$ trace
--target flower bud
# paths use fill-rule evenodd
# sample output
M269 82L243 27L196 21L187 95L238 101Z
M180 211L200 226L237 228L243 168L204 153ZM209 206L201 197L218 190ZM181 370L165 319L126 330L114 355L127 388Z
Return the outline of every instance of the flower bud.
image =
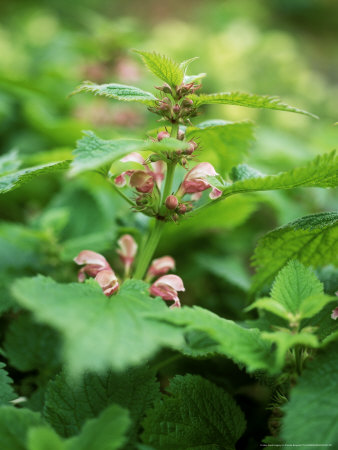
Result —
M193 100L189 99L190 98L185 98L182 102L182 106L187 107L191 107L193 104Z
M177 114L180 112L180 106L177 104L176 103L173 107L173 111L176 115Z
M139 170L134 172L130 179L130 185L135 188L139 192L144 193L148 193L152 191L154 186L154 180L152 175L145 172L146 171Z
M167 83L163 83L165 84L162 86L155 86L155 88L163 92L168 94L172 94L172 91L170 87Z
M171 195L167 197L165 203L166 207L170 210L175 210L178 205L178 199L173 195Z
M182 130L179 130L178 133L178 139L180 140L184 140L185 134Z
M186 213L187 209L186 205L182 203L182 204L179 205L178 209L178 213L182 215Z
M162 131L158 133L157 136L157 140L160 141L165 138L169 138L170 136L170 134L166 131Z
M185 152L185 154L190 155L195 151L198 146L198 145L195 141L191 140L188 144L188 148Z

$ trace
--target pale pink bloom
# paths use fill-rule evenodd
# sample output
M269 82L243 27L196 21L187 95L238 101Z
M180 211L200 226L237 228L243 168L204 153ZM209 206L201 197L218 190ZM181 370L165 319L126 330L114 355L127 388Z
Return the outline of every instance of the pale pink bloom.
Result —
M213 186L211 193L209 195L210 199L215 199L221 196L222 195L222 191L214 187Z
M150 174L144 171L140 170L138 170L133 173L130 179L130 185L135 188L138 192L143 193L148 193L152 192L154 185L154 177Z
M101 287L103 291L103 292L106 296L110 296L115 292L116 292L119 287L119 284L115 274L113 270L111 269L106 269L108 270L103 270L98 272L95 278L95 279Z
M165 274L171 270L175 269L175 262L173 258L169 256L163 256L163 257L156 259L153 260L149 269L148 270L146 279L150 280L155 277L164 275Z
M124 234L118 241L118 244L119 248L117 251L125 267L126 274L127 273L129 273L130 268L134 261L137 251L138 247L137 244L132 236L128 234Z
M186 175L176 195L183 196L187 193L192 193L201 192L211 187L210 183L207 181L207 177L218 175L214 168L209 162L203 162L198 164L189 171Z
M73 259L79 265L85 264L85 266L79 270L78 279L81 283L85 280L85 276L93 277L99 284L102 288L105 295L109 296L118 289L118 281L116 277L114 272L105 258L101 255L95 252L88 250L84 250L79 253L79 255Z
M338 318L338 307L336 308L332 311L331 318L335 320Z
M198 201L202 196L202 192L195 192L197 193L193 193L191 196L191 200L194 201Z
M145 160L142 155L136 152L132 152L120 160L122 162L132 162L137 163L143 166L144 172L145 173L152 177L160 189L160 187L162 182L164 178L164 174L165 164L163 161L158 161L153 163L150 167ZM116 177L114 181L117 186L121 187L125 186L126 182L126 176L132 177L135 172L142 172L140 171L130 170L125 172L124 172ZM149 191L138 191L141 192L151 192Z
M85 279L85 275L87 275L94 278L99 271L107 269L111 269L110 265L105 258L101 255L95 252L88 250L83 250L74 258L74 262L75 262L79 265L86 265L82 268L81 268L78 274L78 280L82 283Z
M175 301L171 308L180 307L180 301L177 294L178 291L185 291L182 279L176 275L164 275L157 280L151 285L150 290L150 294L154 296L160 296L163 300L170 301Z

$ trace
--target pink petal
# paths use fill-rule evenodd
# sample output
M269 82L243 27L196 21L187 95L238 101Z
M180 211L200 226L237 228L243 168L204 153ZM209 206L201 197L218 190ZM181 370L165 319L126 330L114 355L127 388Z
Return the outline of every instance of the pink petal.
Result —
M134 162L144 165L146 164L144 159L141 154L140 154L136 152L132 152L120 160L122 162Z
M82 250L74 259L74 260L78 265L89 264L93 264L103 268L110 267L107 261L101 254L88 250Z
M103 270L99 272L98 273L95 278L95 279L101 287L105 295L109 296L113 294L118 288L119 286L118 281L115 274L113 270L109 269L105 270Z
M187 174L185 177L185 181L200 178L204 178L210 176L214 176L218 175L214 168L210 163L206 162L202 162L193 167Z
M148 271L147 278L152 278L156 276L160 276L165 274L169 271L174 269L175 267L175 262L173 258L169 256L166 256L156 259L153 260L151 265Z
M179 276L175 275L165 275L161 277L154 283L155 286L164 285L168 286L172 288L176 291L185 291L185 290L182 279Z
M197 201L201 198L202 194L202 192L196 192L191 195L191 200L193 201Z
M222 195L222 191L218 189L213 187L213 188L210 194L209 195L210 199L215 199L221 196Z
M139 192L143 193L147 193L152 192L154 185L154 179L152 175L144 171L139 170L134 172L130 180L130 185L135 188Z
M180 196L183 196L187 193L192 193L201 192L209 188L210 186L209 182L208 182L206 177L218 175L214 168L209 162L203 162L198 164L189 171L186 175L181 185L177 194Z
M336 308L332 311L331 318L334 320L336 320L338 317L338 307Z

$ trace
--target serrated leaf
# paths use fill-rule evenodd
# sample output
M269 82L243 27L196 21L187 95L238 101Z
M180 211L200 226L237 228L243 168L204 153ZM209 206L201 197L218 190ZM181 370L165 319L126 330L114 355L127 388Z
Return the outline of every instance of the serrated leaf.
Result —
M142 363L162 346L170 346L180 345L182 338L180 331L159 323L151 326L145 318L146 314L152 311L166 312L168 308L159 298L150 298L148 292L148 285L140 281L128 280L121 288L118 294L108 298L103 294L99 285L93 279L86 283L59 284L49 278L39 276L35 278L24 278L16 281L13 287L13 293L20 304L32 312L37 320L50 326L60 332L64 342L63 349L65 361L74 375L87 370L101 371L110 367L121 371L129 366Z
M296 259L306 266L310 265L314 267L330 264L338 264L338 213L332 212L326 212L306 216L274 230L267 234L259 240L253 258L253 264L256 268L257 272L254 277L251 292L257 291L272 280L283 266L291 259Z
M85 131L82 139L77 142L77 146L73 153L75 157L71 165L71 175L75 175L87 171L91 171L107 165L107 171L113 162L134 151L152 151L158 153L168 151L168 152L187 148L187 143L171 138L164 139L159 142L154 142L150 140L125 139L109 140L104 140L98 137L92 131Z
M0 177L0 193L6 193L12 190L16 189L38 176L51 173L68 168L69 164L69 161L61 161L41 165L33 167L23 169Z
M153 106L156 104L157 98L152 94L137 87L114 83L98 85L98 84L88 81L86 81L79 86L72 94L73 95L84 92L89 92L99 96L103 96L117 100L122 101L131 102L135 102L145 104L149 106Z
M222 173L227 172L235 165L241 162L247 153L254 138L253 131L253 123L248 121L236 122L219 121L209 121L203 122L194 127L188 127L186 131L186 136L188 140L193 139L198 142L201 150L210 149L214 151L218 157L220 169Z
M79 435L67 440L65 448L67 450L93 450L94 448L102 450L115 450L120 449L126 441L126 433L130 424L129 414L127 410L117 405L111 405L102 412L98 418L88 420L84 425Z
M327 444L333 448L338 447L338 411L337 407L338 399L337 383L336 385L338 366L338 356L336 344L332 344L325 352L318 354L312 362L308 363L308 367L304 371L298 381L296 386L291 390L290 399L283 408L285 414L282 425L282 436L287 444L295 444L300 450L304 450L308 448L305 444L311 443L312 446Z
M62 437L69 437L79 433L81 428L87 419L95 417L110 404L115 403L129 410L132 424L128 432L128 441L123 448L132 448L137 440L140 424L145 412L159 397L159 386L156 381L154 372L147 368L142 367L131 369L120 374L109 371L101 375L94 373L85 373L76 383L63 373L59 375L48 384L45 400L44 417Z
M0 363L0 405L3 405L14 399L16 395L15 394L13 389L11 385L13 382L5 369L5 365L1 361Z
M299 321L306 318L312 317L316 314L327 304L334 301L334 297L329 296L324 294L323 286L311 269L307 268L296 260L291 260L277 275L270 293L272 299L260 299L254 302L248 309L257 308L267 310L291 322Z
M164 396L162 402L158 402L153 409L149 411L143 423L144 431L142 438L145 443L155 446L158 450L180 449L192 449L201 450L206 448L215 450L221 448L227 450L235 450L235 444L244 432L246 425L244 414L229 394L209 381L197 375L186 375L184 376L176 376L170 383L169 390L170 396Z
M21 450L27 450L26 444L27 434L30 427L42 425L42 420L39 414L26 409L18 409L11 406L2 406L0 409L0 449Z
M114 450L121 449L126 440L126 433L130 424L129 414L127 410L117 405L111 405L102 412L99 417L93 419L89 419L84 425L79 435L69 439L63 440L50 428L46 426L35 427L30 429L28 435L28 450L90 450L94 449L107 450Z
M209 311L199 307L188 308L184 307L179 310L171 310L170 314L160 315L154 313L149 314L149 318L158 321L164 321L178 327L182 327L186 334L194 330L203 332L216 343L220 344L218 345L217 354L225 356L240 364L244 364L247 368L248 372L259 370L275 371L276 369L273 364L274 358L271 354L271 345L261 337L260 332L256 329L250 329L244 328L233 321L221 318Z
M50 373L54 370L59 367L60 363L59 352L59 341L58 336L55 331L43 325L35 323L29 315L21 315L15 321L11 322L5 336L4 347L6 354L11 366L23 372L38 370L45 373Z
M155 52L148 52L136 50L134 51L140 55L144 63L151 72L163 81L167 83L173 87L180 85L183 81L184 75L184 71L179 64L175 62L170 58L164 55L159 54Z
M318 156L304 167L297 168L290 171L284 172L274 175L263 175L248 166L243 165L235 169L232 174L233 179L238 180L231 184L227 184L223 187L217 185L223 192L223 198L234 194L258 191L286 189L301 187L320 187L324 188L335 187L338 185L338 157L335 151Z
M193 94L188 97L193 100L196 107L206 104L224 104L248 107L256 108L260 108L284 111L297 113L309 116L318 119L318 117L308 112L286 104L281 101L278 97L265 96L253 94L249 94L240 92L223 92L225 93L205 94L197 95Z

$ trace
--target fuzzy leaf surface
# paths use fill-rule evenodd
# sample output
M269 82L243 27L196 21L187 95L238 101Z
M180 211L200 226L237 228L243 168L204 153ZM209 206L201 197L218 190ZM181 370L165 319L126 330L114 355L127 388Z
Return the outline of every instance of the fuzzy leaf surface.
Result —
M188 308L184 307L179 310L171 310L169 314L162 316L155 314L150 314L149 317L153 319L167 322L175 326L175 330L179 326L183 328L187 334L194 330L203 332L216 343L218 343L217 354L226 356L239 364L244 364L249 372L257 370L277 370L273 365L274 358L271 354L271 344L262 338L260 332L256 329L250 329L244 328L233 321L221 318L209 311L199 307Z
M311 269L307 268L296 260L291 260L278 274L271 290L271 298L265 298L255 301L247 310L254 308L265 309L291 322L300 320L311 317L318 313L325 305L335 300L333 297L324 294L323 286Z
M5 369L5 365L1 361L0 364L0 405L3 405L14 399L16 395L11 385L12 381L7 372Z
M13 288L13 293L20 304L32 312L37 320L50 326L59 331L63 339L63 355L72 373L77 374L86 370L100 371L111 367L117 370L123 370L129 366L142 363L162 346L171 346L180 345L183 339L179 330L173 330L164 323L150 324L145 319L145 315L152 311L165 313L168 308L159 298L151 298L148 294L148 286L141 281L129 280L121 288L118 294L108 298L103 294L100 287L94 280L90 280L84 284L79 283L59 284L49 278L39 276L34 278L25 278L17 280Z
M42 420L39 414L26 409L18 409L12 406L2 406L0 409L0 449L17 450L27 450L26 441L29 428L32 427L42 425Z
M241 165L233 169L232 178L238 180L231 184L226 184L224 187L216 186L222 190L224 197L235 194L249 192L270 190L289 189L299 187L311 187L332 188L338 186L338 157L335 151L318 156L306 165L292 170L274 175L263 175L251 168L245 165Z
M143 423L144 431L142 437L144 442L151 445L160 450L168 450L173 448L182 449L192 449L201 450L206 448L215 450L221 448L227 450L234 450L236 441L240 438L244 431L246 426L244 415L241 410L229 394L209 381L197 375L187 375L183 376L176 376L171 382L168 390L171 395L163 397L148 414Z
M110 140L105 140L98 137L91 131L86 131L83 138L77 142L77 146L73 153L75 157L71 165L71 169L70 173L73 175L86 171L98 169L107 165L107 172L113 162L132 152L139 151L151 151L159 153L165 151L169 152L186 148L187 144L171 138L165 139L159 142L154 142L150 140L124 139Z
M222 92L224 93L206 94L197 95L193 94L188 97L193 100L196 107L207 104L224 104L248 107L256 108L260 108L292 112L309 116L318 119L318 117L308 112L298 108L285 104L277 97L266 96L239 92Z
M292 390L290 395L290 399L284 407L285 416L283 420L282 429L282 436L286 443L299 444L299 450L305 450L307 447L300 444L328 444L335 448L338 446L338 411L337 407L338 399L337 383L338 361L338 355L335 342L320 354L317 354L315 359L309 363L296 385Z
M174 87L181 84L183 80L185 73L183 68L177 63L170 58L164 55L159 54L155 52L148 52L136 50L134 51L139 54L147 68L155 75L163 81Z
M153 371L145 367L141 367L128 370L122 374L110 371L100 375L95 373L85 373L75 384L72 379L62 373L49 383L47 388L44 415L46 419L61 436L68 437L78 434L86 420L97 416L110 404L115 403L129 410L132 423L128 433L128 441L124 448L132 448L136 441L141 421L146 410L160 397L158 384Z
M68 168L69 164L69 161L59 161L40 165L33 167L22 169L15 172L4 175L0 177L0 193L6 193L13 190L18 188L36 177L40 175L48 174Z
M254 292L260 289L266 284L272 281L282 267L291 259L296 259L304 265L316 267L325 265L338 263L338 213L334 212L326 212L324 213L314 214L303 217L268 233L259 240L253 258L253 264L256 268L257 272L254 277L251 290Z
M120 84L113 83L100 85L89 81L86 81L79 86L73 93L73 95L80 93L85 92L93 93L95 95L102 96L121 101L130 102L135 102L145 104L151 106L155 105L157 100L155 96L149 92L143 90L137 87Z

